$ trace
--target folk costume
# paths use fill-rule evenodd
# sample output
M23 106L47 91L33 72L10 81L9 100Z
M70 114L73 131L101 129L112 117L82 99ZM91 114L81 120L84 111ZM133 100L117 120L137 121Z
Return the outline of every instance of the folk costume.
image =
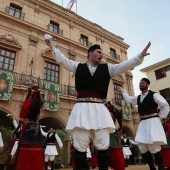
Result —
M45 170L47 170L48 164L49 159L51 163L51 170L54 170L54 160L56 155L58 155L58 152L56 146L56 141L61 149L63 146L61 139L59 137L55 131L52 133L49 132L49 133L44 132L41 127L41 131L42 135L46 137L46 146L44 154L45 156Z
M12 134L14 141L15 141L10 154L11 156L12 157L13 157L18 147L18 143L20 135L21 125L22 122L20 120L19 125L15 119L13 119L13 124L15 128L14 132L13 130L13 136Z
M127 168L128 166L128 164L130 155L132 155L132 153L130 149L130 145L132 144L136 144L134 142L126 137L123 137L121 141L123 148L123 153L126 165Z
M170 154L170 120L168 117L165 121L165 123L164 128L165 126L165 131L167 139L167 145L162 145L161 148L162 146L161 151L161 152L163 159L163 163L164 167L168 168L169 170L170 168L170 160L169 162Z
M121 140L122 126L122 113L115 107L109 102L108 102L105 104L108 109L110 112L112 119L115 124L116 119L119 125L119 129L117 131L117 129L112 133L110 133L110 152L109 161L111 169L118 170L125 170L125 163L123 153Z
M20 131L21 125L22 122L20 120L19 125L15 119L14 117L13 120L13 125L15 129L12 134L12 137L10 141L10 148L8 156L6 162L6 169L9 170L14 170L16 166L16 159L17 155L18 143L20 135Z
M97 152L95 147L92 141L91 141L89 145L90 151L91 152L90 165L92 168L93 169L97 167L98 166L97 159Z
M143 158L148 164L149 165L151 170L155 170L155 167L153 163L153 159L152 154L154 154L155 160L158 166L159 170L163 170L163 162L161 154L161 146L162 144L166 144L167 142L165 134L160 118L166 118L168 114L169 110L169 106L167 102L162 96L157 93L150 90L148 90L145 94L141 94L137 96L129 96L124 90L123 94L122 92L124 99L133 104L137 104L138 106L138 110L140 117L141 121L140 121L137 133L135 140L142 154ZM151 84L149 80L145 78L141 79L146 82L147 84ZM158 109L158 105L159 107L161 109Z
M4 145L1 133L0 131L0 149L2 149L2 148ZM0 150L0 151L1 151L2 150Z
M73 143L71 143L70 148L70 161L69 165L71 165L73 169L74 170L75 168L75 149L73 145Z
M20 117L23 123L22 124L21 135L19 141L19 149L17 161L17 165L16 170L21 170L25 169L26 170L32 170L43 169L44 164L42 151L44 144L44 140L42 135L40 131L39 122L40 109L42 106L42 99L40 95L40 91L38 86L33 86L31 89L31 94L28 90L29 97L28 95L22 106L20 114Z
M91 153L90 148L87 148L86 153L87 160L86 164L87 162L86 166L86 170L90 170L90 161L88 160L90 160L92 156Z
M93 66L88 62L81 64L83 63L78 62L68 59L65 55L60 52L60 50L55 47L51 49L54 59L62 66L66 69L74 73L75 77L75 84L77 92L77 102L73 108L68 121L66 128L67 131L72 132L74 141L75 155L76 169L83 169L86 165L86 151L89 146L90 140L91 138L94 144L98 151L98 165L99 169L108 169L109 157L109 134L115 130L115 126L112 120L109 112L103 104L106 100L109 82L111 78L115 77L128 70L129 70L142 63L143 59L142 55L140 54L136 57L118 64L100 64ZM88 49L88 53L97 49L101 49L100 45L93 45ZM43 36L48 39L47 36Z

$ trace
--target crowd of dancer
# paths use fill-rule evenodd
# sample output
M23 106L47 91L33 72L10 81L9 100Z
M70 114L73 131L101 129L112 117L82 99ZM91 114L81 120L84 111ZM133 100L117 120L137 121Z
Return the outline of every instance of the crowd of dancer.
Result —
M41 96L39 86L34 85L28 89L28 93L25 100L23 104L19 115L20 119L18 123L17 122L13 115L9 115L13 117L13 125L15 129L12 134L12 137L10 143L10 148L8 156L6 163L6 169L9 170L43 170L43 169L47 170L50 163L51 170L55 169L54 168L54 161L55 157L58 153L56 147L56 141L62 150L63 144L61 140L53 128L50 128L47 133L43 131L42 127L39 123L40 115L40 110L43 104L43 101ZM2 142L0 139L0 145Z
M151 45L150 41L147 45L137 56L117 64L113 64L101 63L103 55L102 48L97 43L89 48L87 54L87 63L82 63L68 59L65 55L61 53L59 49L54 46L52 42L52 36L46 33L44 36L46 44L48 45L56 62L69 71L73 72L75 76L75 86L77 93L77 101L72 110L66 127L66 131L72 134L72 144L70 147L71 155L71 159L70 163L75 170L89 170L90 164L94 168L97 166L99 170L108 170L109 165L113 170L124 170L128 164L129 155L131 155L131 151L129 149L130 143L138 146L144 160L149 166L151 170L156 170L154 163L153 155L159 170L164 170L163 156L161 154L161 145L166 145L167 141L166 136L169 137L169 127L168 122L165 127L167 133L165 134L161 121L161 119L166 119L169 112L169 106L166 100L159 94L149 90L150 81L146 78L141 79L139 86L142 94L135 96L129 96L122 87L118 87L118 89L122 94L124 99L133 104L137 104L140 118L140 121L136 137L133 141L127 138L128 137L124 134L122 140L122 115L120 110L113 106L110 102L106 102L109 83L111 79L137 66L142 63L145 57L149 55L148 50ZM54 155L58 154L53 146L57 140L61 149L63 146L57 134L51 128L48 134L41 129L39 123L40 115L40 111L43 101L38 86L33 86L28 92L26 99L23 104L20 115L20 126L15 129L17 133L21 125L18 145L17 159L16 170L23 170L24 166L32 164L31 170L41 170L44 166L43 154L42 149L44 145L44 139L43 134L47 139L47 143L45 151L45 168L47 169L48 161L50 160L53 166ZM114 122L117 120L119 126L117 129ZM14 161L15 154L13 154L13 159Z

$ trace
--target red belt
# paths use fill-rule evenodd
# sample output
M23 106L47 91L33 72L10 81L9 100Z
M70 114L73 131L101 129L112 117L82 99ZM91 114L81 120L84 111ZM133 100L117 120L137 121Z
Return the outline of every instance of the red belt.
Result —
M151 110L144 112L140 112L139 115L142 116L148 115L154 113L158 113L158 110L156 109L152 110Z
M97 91L93 90L79 90L77 93L77 98L85 98L90 97L102 99L102 98L101 94Z

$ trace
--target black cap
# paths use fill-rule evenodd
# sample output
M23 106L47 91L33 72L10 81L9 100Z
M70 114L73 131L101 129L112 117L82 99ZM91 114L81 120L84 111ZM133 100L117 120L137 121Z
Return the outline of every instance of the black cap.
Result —
M92 45L88 50L88 54L90 51L94 51L96 49L101 49L100 45L96 44L94 45Z
M144 81L148 84L150 84L150 80L146 78L142 78L141 81Z

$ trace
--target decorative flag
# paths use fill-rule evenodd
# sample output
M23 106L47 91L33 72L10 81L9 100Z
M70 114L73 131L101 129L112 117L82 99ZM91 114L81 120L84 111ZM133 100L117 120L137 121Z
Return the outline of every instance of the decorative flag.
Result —
M13 85L15 73L2 70L0 70L0 100L11 100L12 91L13 89Z
M122 115L123 119L127 120L131 120L132 118L131 111L131 107L129 102L122 100L121 105L122 103Z
M60 86L58 84L46 81L44 81L45 88L44 89L44 100L43 109L51 111L58 111L59 109L60 97L59 93L60 95Z
M76 3L76 0L70 0L70 1L67 6L68 9L71 9L74 3Z

